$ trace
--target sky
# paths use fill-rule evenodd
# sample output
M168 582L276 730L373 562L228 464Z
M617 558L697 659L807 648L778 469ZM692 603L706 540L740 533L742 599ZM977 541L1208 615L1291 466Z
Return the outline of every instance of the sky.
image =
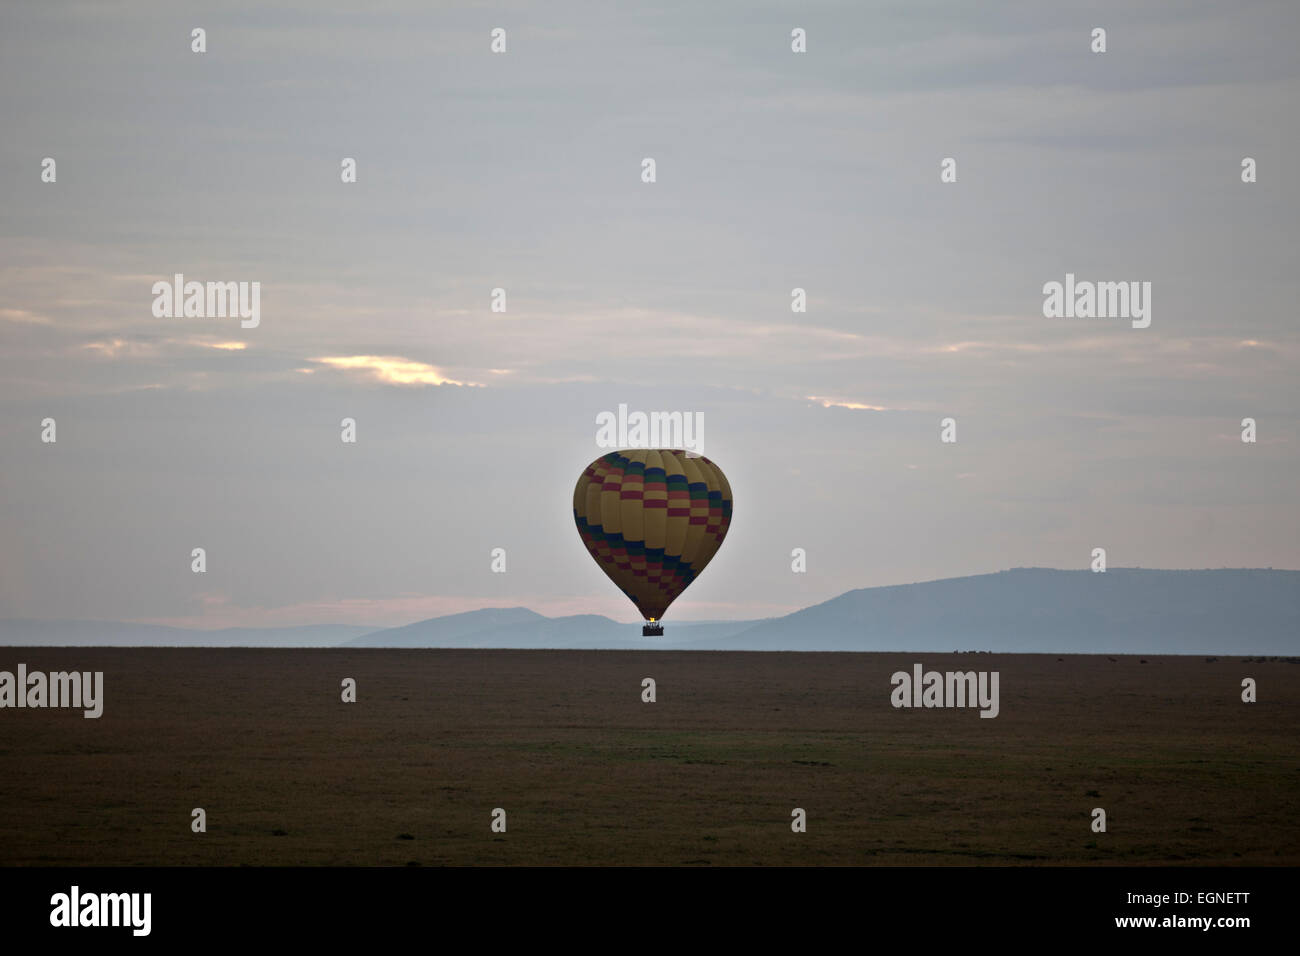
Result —
M1296 188L1299 8L1293 3L557 3L4 3L0 19L0 618L105 619L206 627L347 623L393 625L485 606L524 605L546 614L598 613L631 622L637 613L589 558L571 521L572 486L598 448L596 416L618 408L703 414L704 453L727 473L736 504L728 540L666 619L754 618L783 614L854 589L1031 566L1087 568L1101 546L1111 566L1300 568ZM1073 273L1081 280L1151 282L1151 327L1116 318L1044 318L1043 286ZM244 329L237 317L155 317L152 284L178 273L191 280L260 282L261 324ZM807 572L791 571L791 549L806 549ZM1091 52L1093 28L1106 28L1107 52ZM340 181L343 158L356 159L357 182ZM792 29L806 30L807 53L791 52ZM806 289L807 312L792 312L791 289ZM1244 417L1256 419L1257 442L1240 441ZM506 549L506 573L491 572L492 549ZM1256 160L1257 182L1242 183L1242 158ZM356 420L356 443L340 441L342 419ZM955 158L956 182L940 182L940 163ZM206 30L206 53L191 52L193 28ZM206 549L207 571L192 573L193 548ZM56 182L42 182L43 158L56 159ZM506 30L506 53L489 49L496 27ZM490 310L494 288L506 290L506 312ZM42 442L43 419L55 418L57 441ZM951 416L957 441L939 440Z

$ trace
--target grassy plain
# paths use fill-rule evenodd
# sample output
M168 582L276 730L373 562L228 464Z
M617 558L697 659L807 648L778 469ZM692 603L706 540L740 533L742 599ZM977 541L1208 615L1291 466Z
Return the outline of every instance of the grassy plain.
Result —
M79 710L0 710L0 865L325 865L556 864L669 865L1300 864L1300 663L1233 658L1040 655L318 649L4 648L0 669L105 671L104 717L84 720ZM893 709L889 676L919 661L931 670L999 670L1001 716L981 720L976 709ZM1258 681L1258 703L1240 701L1242 677ZM356 679L358 703L340 702L340 681ZM1108 832L1090 832L1092 808L1107 810ZM206 809L207 833L191 833L191 809ZM807 833L790 832L794 807L807 810ZM490 832L491 812L506 809L507 833ZM644 677L657 681L657 703L641 702Z

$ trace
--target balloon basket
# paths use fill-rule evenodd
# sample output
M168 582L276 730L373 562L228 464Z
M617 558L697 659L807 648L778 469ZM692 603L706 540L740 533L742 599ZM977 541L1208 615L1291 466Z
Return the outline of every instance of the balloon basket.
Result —
M643 626L642 632L644 637L663 636L663 629L662 625L655 623L648 623Z

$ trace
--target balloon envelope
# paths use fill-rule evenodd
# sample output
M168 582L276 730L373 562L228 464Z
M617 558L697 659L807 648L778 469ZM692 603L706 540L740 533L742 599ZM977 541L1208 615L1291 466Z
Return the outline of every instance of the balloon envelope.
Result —
M679 449L637 449L611 452L592 462L582 473L574 490L573 509L578 531L591 556L648 620L659 621L669 606L700 573L716 553L726 535L732 515L732 491L720 468L706 457L689 457Z

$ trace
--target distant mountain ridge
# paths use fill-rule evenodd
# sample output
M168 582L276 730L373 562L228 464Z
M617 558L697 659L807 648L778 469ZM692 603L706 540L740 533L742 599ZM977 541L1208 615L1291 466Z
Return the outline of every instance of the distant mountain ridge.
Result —
M911 584L858 589L783 617L756 621L674 622L669 614L663 638L642 638L639 624L624 624L596 614L549 618L523 607L486 608L379 630L342 625L296 628L207 631L105 622L0 621L0 645L341 646L353 648L524 648L875 651L942 652L961 650L1030 653L1254 654L1290 655L1300 652L1300 571L1264 569L1168 570L1114 568L1104 571L1017 568L1000 572Z
M240 646L317 647L338 645L358 636L374 631L373 627L361 625L313 625L278 628L231 628L207 630L125 622L10 619L0 621L0 646Z
M1263 569L1163 570L1113 568L1101 573L1034 568L1019 568L995 573L915 584L855 590L818 605L755 626L742 634L746 644L757 650L785 647L800 634L811 635L826 650L990 650L1002 652L1291 654L1300 650L1300 571Z
M347 646L378 647L572 648L645 648L652 639L641 637L641 623L624 624L600 615L582 615L548 618L522 607L510 608L491 608L431 619L358 637L347 642ZM724 641L754 626L756 621L730 622L680 622L672 626L672 633L654 640L654 646L696 647L706 643Z

